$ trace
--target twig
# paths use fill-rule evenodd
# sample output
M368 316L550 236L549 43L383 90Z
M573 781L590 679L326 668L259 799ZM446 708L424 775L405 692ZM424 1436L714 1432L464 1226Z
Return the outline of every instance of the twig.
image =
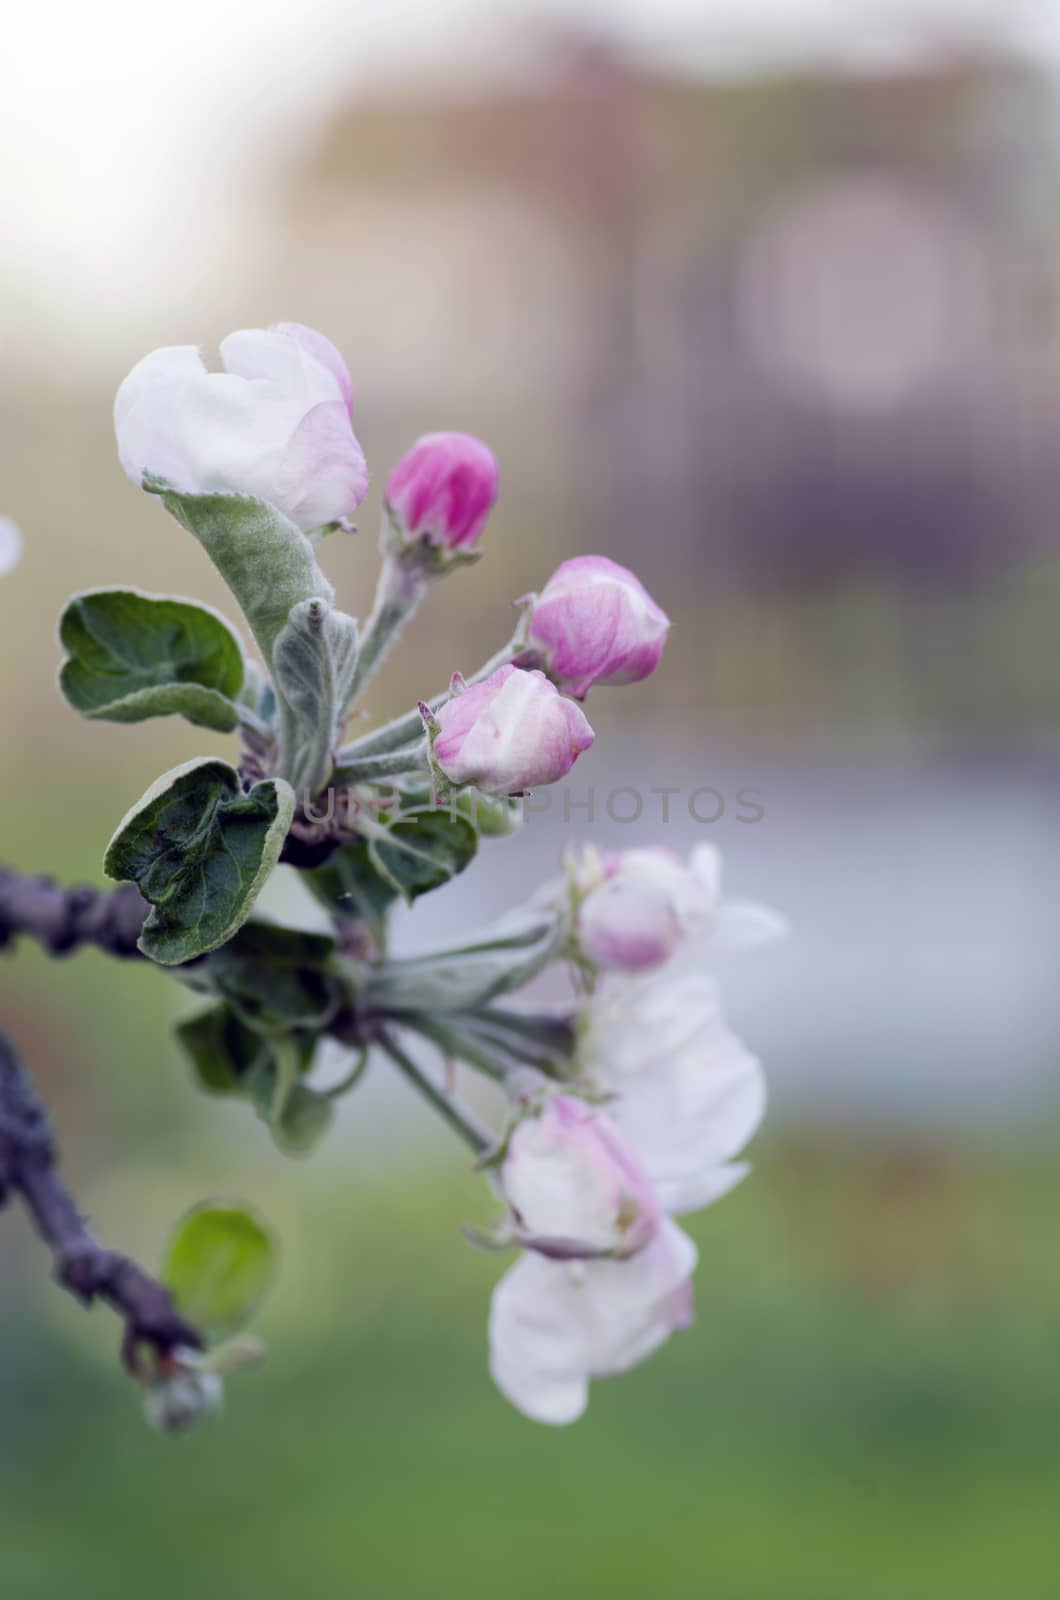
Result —
M418 707L387 724L370 731L338 752L336 760L338 766L351 765L367 757L392 751L420 740L423 734L423 717ZM482 682L500 667L512 662L517 652L511 640L476 672L465 680L468 686ZM452 697L451 689L447 689L426 703L432 711L437 711Z
M109 890L83 886L65 889L47 877L22 875L0 865L0 949L21 935L32 937L54 956L63 956L85 945L93 945L118 958L140 958L137 941L149 908L134 885L128 884Z
M167 1290L129 1258L102 1246L91 1234L72 1197L58 1176L56 1147L47 1116L27 1069L6 1036L0 1031L0 1209L12 1192L20 1195L40 1235L53 1253L55 1280L88 1307L98 1298L124 1318L123 1361L133 1375L143 1376L139 1347L147 1344L162 1361L179 1348L202 1349L203 1340L196 1330L180 1317Z
M406 1078L470 1147L479 1157L495 1146L496 1140L459 1102L440 1088L396 1042L391 1034L379 1029L377 1035L378 1043Z

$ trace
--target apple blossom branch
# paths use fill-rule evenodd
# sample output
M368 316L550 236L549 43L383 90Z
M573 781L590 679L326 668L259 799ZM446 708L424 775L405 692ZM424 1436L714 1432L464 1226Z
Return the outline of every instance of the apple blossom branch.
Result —
M0 863L0 952L22 935L33 939L52 956L62 957L91 945L118 959L144 959L137 943L150 907L133 883L103 889L86 885L64 887L45 875L20 873ZM281 859L297 867L317 866L336 848L334 839L308 840L294 831L288 836Z
M0 865L0 950L21 935L32 937L53 956L64 956L85 945L93 945L118 958L140 958L137 940L149 908L133 884L103 890L87 886L64 888L48 877L22 874Z
M44 876L23 875L0 865L0 950L20 936L32 937L52 955L61 956L91 945L119 958L144 958L136 943L149 907L133 884L124 884L108 891L85 886L66 889ZM404 1055L378 1019L361 1017L353 1007L343 1006L332 1019L326 1031L349 1049L362 1049L373 1040L381 1045L406 1077L478 1153L491 1142L450 1095L434 1089L429 1079ZM4 1079L0 1089L0 1204L4 1188L3 1139L13 1125L10 1107L5 1108L5 1099L16 1092L16 1066L3 1066ZM33 1101L28 1075L23 1067L18 1078L27 1107ZM5 1048L12 1064L17 1060L0 1033L0 1050ZM45 1138L48 1128L41 1110L38 1121ZM19 1125L28 1129L31 1118L23 1117Z
M104 1246L94 1238L57 1170L57 1151L48 1118L27 1068L6 1036L0 1031L0 1210L12 1194L20 1196L39 1234L53 1253L55 1280L87 1307L99 1299L123 1317L125 1329L121 1355L129 1372L142 1376L141 1347L147 1345L162 1361L178 1349L202 1349L203 1339L178 1313L167 1290L129 1258Z

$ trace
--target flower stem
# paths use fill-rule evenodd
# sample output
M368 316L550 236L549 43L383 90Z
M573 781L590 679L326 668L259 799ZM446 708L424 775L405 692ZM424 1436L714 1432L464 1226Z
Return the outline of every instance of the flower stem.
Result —
M423 719L419 709L414 709L346 746L339 752L337 760L342 765L360 760L364 756L381 754L395 750L420 738L423 731ZM466 680L468 685L482 682L502 666L510 663L518 649L512 640L504 647L479 668L477 672ZM432 711L436 711L450 699L450 691L446 690L428 702Z
M429 587L429 582L420 570L397 555L388 553L383 556L373 607L360 637L357 663L347 695L343 715L348 715L355 705L358 697L373 677L402 630L419 606Z
M390 753L370 754L355 760L347 760L345 752L341 752L333 774L333 783L351 784L414 772L425 772L429 770L422 748L408 746L404 749Z
M422 1012L410 1012L403 1020L406 1026L431 1041L448 1056L456 1057L495 1081L503 1083L508 1075L506 1064L484 1047L482 1043L461 1030L438 1018Z
M454 1098L444 1093L400 1047L389 1033L380 1032L377 1037L380 1045L405 1077L478 1156L493 1146L496 1141Z

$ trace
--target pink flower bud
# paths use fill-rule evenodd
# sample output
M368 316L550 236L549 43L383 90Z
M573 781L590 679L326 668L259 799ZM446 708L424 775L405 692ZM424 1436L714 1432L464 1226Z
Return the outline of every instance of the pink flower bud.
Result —
M422 436L393 469L386 488L386 504L404 540L418 540L453 551L467 549L476 544L499 491L497 462L488 447L473 436L456 432L441 432Z
M528 648L557 684L582 699L595 683L619 685L641 681L656 669L664 648L669 621L633 573L605 557L592 555L574 558L561 564L534 603L528 631Z
M660 965L674 954L683 937L683 927L672 896L665 885L655 882L650 876L618 875L605 881L590 893L580 908L578 930L581 952L594 966L634 972L647 970Z
M449 700L437 713L438 731L434 739L433 756L442 774L457 786L474 785L488 794L514 794L561 779L594 740L595 734L580 708L562 697L543 673L504 665L482 682Z
M663 1216L650 1182L608 1118L578 1098L554 1094L514 1128L500 1172L500 1185L509 1207L516 1238L525 1246L555 1259L633 1255L651 1241Z
M576 933L578 952L599 968L642 973L672 961L680 954L695 968L714 955L750 948L780 937L786 929L782 918L767 908L748 902L728 902L722 900L720 856L715 846L698 845L687 865L670 850L660 847L634 849L601 857L594 849L568 861L568 879L578 907Z
M190 495L220 492L254 496L275 506L306 532L346 518L364 498L368 482L365 458L351 426L352 385L342 356L324 336L299 324L284 324L269 330L245 330L229 335L219 347L224 371L209 373L197 348L184 345L157 350L140 361L122 382L115 401L115 425L120 463L137 485L149 474Z

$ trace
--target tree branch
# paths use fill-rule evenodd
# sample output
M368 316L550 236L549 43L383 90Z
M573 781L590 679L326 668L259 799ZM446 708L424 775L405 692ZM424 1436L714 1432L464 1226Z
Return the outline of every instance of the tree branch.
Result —
M5 1035L0 1031L0 1210L11 1192L20 1195L40 1235L53 1253L55 1280L88 1307L98 1298L124 1318L123 1362L134 1375L142 1375L139 1346L148 1345L163 1360L179 1348L202 1349L203 1341L199 1333L179 1316L167 1290L129 1258L102 1246L92 1235L57 1170L57 1152L48 1119L28 1070Z
M0 950L22 934L36 939L51 955L63 956L85 945L93 945L118 958L141 958L136 943L149 908L134 885L126 884L110 890L83 886L65 889L47 877L23 875L0 865Z

